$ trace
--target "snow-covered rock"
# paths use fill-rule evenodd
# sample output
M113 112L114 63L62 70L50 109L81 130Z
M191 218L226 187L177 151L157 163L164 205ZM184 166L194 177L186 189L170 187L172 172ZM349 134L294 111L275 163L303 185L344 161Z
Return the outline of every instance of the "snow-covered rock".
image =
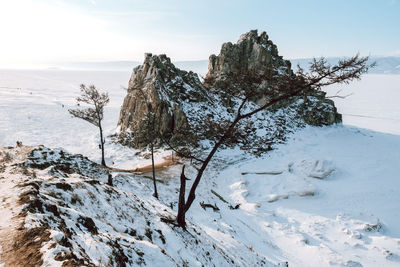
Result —
M298 173L300 172L309 177L321 179L323 179L329 176L335 169L332 162L328 160L305 159L298 162L289 164L289 168L291 172Z

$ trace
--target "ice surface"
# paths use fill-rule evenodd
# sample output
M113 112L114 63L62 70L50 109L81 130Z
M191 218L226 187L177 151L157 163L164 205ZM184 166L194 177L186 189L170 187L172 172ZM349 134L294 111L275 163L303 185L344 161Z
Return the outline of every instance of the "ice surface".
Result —
M398 101L400 98L400 75L384 75L370 74L363 77L361 81L352 82L350 85L332 86L328 88L328 95L334 95L341 89L340 95L351 95L343 99L339 98L333 98L338 109L339 113L343 113L343 123L347 125L351 125L376 131L390 133L400 135L400 106Z

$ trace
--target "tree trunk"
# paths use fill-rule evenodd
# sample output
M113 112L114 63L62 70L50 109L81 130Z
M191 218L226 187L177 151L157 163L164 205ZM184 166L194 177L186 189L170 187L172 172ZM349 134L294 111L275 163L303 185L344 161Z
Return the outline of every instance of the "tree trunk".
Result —
M186 229L185 215L187 210L186 211L185 204L185 194L186 178L184 174L185 165L183 165L182 172L180 178L180 184L179 199L178 208L177 221L178 225L184 229Z
M158 198L158 195L156 183L155 171L154 160L154 145L152 140L151 145L151 150L152 166L152 174L153 178L154 192L153 196L156 198Z
M201 167L198 171L196 178L190 189L187 201L185 203L185 192L186 178L184 174L184 165L183 167L181 177L181 185L179 195L178 213L177 217L177 221L178 225L185 229L185 215L191 206L195 198L195 192L205 170L215 153L231 132L240 119L239 114L236 118L225 132L224 134L214 146L203 163Z
M191 188L189 193L188 198L185 204L185 208L186 212L189 209L193 202L195 198L195 192L204 172L209 163L216 152L221 145L229 135L230 134L232 130L240 119L241 118L237 117L236 118L232 123L225 133L214 146L203 163L201 167L198 171L196 178Z
M195 198L195 192L205 170L214 155L218 149L228 137L232 132L234 128L240 120L250 117L255 114L277 102L280 100L293 96L302 91L300 90L296 91L296 93L293 93L284 97L279 97L260 107L242 116L240 113L241 106L242 108L246 100L243 101L238 111L238 113L234 121L230 125L224 133L224 134L218 141L210 152L207 157L203 162L201 167L198 171L196 178L190 189L189 193L188 198L185 204L185 210L188 210L192 204Z
M110 186L113 186L113 182L112 175L111 173L108 173L108 180L107 184Z
M99 128L100 134L101 144L102 156L101 165L106 166L105 160L104 149L104 142L105 144L103 137L103 132L102 127L100 122L99 124Z

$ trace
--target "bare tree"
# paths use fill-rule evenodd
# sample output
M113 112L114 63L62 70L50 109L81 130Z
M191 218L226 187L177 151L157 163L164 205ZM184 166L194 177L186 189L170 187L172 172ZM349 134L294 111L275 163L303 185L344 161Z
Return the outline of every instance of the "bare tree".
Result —
M108 104L109 100L108 93L100 93L94 85L87 86L83 84L80 85L81 95L76 98L79 107L81 103L91 106L83 109L78 108L74 109L68 109L69 113L74 117L79 118L85 120L99 128L100 136L100 145L99 145L102 154L101 165L106 166L104 155L104 149L105 139L103 135L102 121L104 116L104 107Z
M298 66L298 71L294 73L288 72L282 73L276 70L271 69L263 73L242 73L232 78L237 86L215 90L215 94L222 95L218 98L229 103L220 103L226 105L232 110L234 115L230 118L224 119L215 119L212 115L202 119L198 126L191 129L193 136L202 135L211 141L212 145L204 159L187 149L182 150L181 155L194 159L200 162L196 177L191 187L186 202L185 198L185 188L186 178L182 169L179 197L178 213L176 219L179 226L186 228L185 215L191 206L195 198L195 193L205 170L218 149L224 146L237 145L249 152L257 154L267 151L269 147L262 147L269 142L261 142L255 134L255 127L254 120L250 120L254 115L274 106L281 102L297 96L306 96L325 86L333 84L348 83L354 79L358 79L375 64L367 65L368 57L361 57L357 55L348 59L340 60L336 65L332 66L323 58L313 60L310 64L309 71L306 72ZM267 86L260 88L260 82L268 81ZM257 105L253 102L257 99L262 101ZM191 136L187 132L185 136Z
M154 192L153 195L156 198L158 198L158 193L157 188L155 171L154 154L154 148L156 140L161 140L158 126L156 113L153 108L146 95L142 89L144 82L144 77L140 77L138 85L135 89L134 87L133 90L137 90L142 98L146 107L146 114L143 119L142 127L133 133L134 137L137 141L137 143L145 144L150 147L152 164L152 175Z
M158 128L156 124L156 114L153 110L151 105L147 100L144 96L147 106L147 111L145 119L145 126L143 130L142 128L142 141L146 142L150 147L151 152L152 168L152 174L154 191L153 196L158 199L158 194L157 189L155 172L154 155L154 146L156 141L159 136L158 132L159 134Z

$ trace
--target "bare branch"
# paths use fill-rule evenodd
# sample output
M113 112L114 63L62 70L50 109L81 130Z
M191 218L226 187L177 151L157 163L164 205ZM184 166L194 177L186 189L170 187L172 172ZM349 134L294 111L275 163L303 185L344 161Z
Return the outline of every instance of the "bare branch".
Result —
M79 118L89 122L90 123L98 127L99 127L99 118L96 111L92 108L89 108L85 109L81 109L83 110L77 109L70 109L68 110L71 115L77 118Z
M359 80L361 77L361 75L367 73L369 69L375 67L375 62L371 64L368 64L369 57L361 57L357 54L349 59L344 59L340 60L336 65L332 66L323 58L318 59L318 60L314 58L309 67L310 71L307 73L297 71L297 75L303 77L309 85L315 89L319 89L324 86L343 83L347 84L354 80Z
M341 95L337 94L330 96L326 96L324 97L328 99L337 98L344 99L354 94L355 93L351 93L346 95Z

